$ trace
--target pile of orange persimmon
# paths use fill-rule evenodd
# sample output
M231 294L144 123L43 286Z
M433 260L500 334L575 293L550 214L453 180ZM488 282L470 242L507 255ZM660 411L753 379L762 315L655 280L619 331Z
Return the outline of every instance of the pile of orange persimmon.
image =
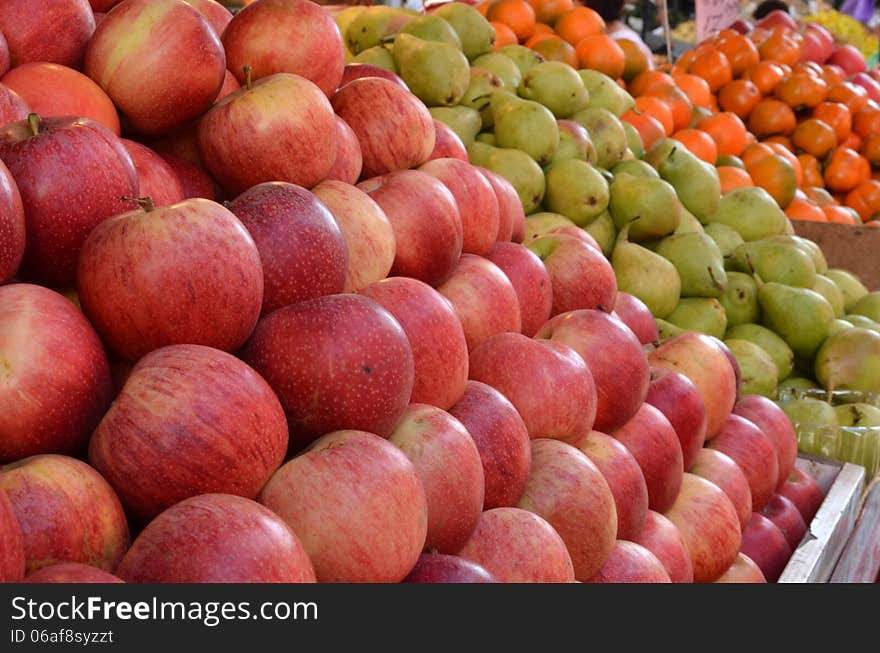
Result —
M519 43L536 50L548 59L567 62L575 67L596 69L619 81L635 99L635 107L620 117L638 129L646 149L661 137L672 136L705 161L716 165L723 191L746 185L758 185L768 191L791 219L880 226L880 106L869 98L864 88L848 80L841 68L802 60L802 35L788 27L754 28L745 35L729 28L684 53L677 62L653 69L643 52L626 39L608 36L603 19L590 8L573 5L572 0L489 0L477 6L496 27L496 47Z

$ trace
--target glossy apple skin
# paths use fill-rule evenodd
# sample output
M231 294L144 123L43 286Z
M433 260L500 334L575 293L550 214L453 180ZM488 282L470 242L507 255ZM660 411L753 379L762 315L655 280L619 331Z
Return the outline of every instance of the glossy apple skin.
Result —
M725 453L739 466L748 481L752 497L752 511L759 511L767 504L776 489L778 481L778 465L776 451L771 440L753 423L736 415L731 415L718 435L707 446Z
M237 195L257 184L273 181L283 181L310 188L326 178L336 158L337 150L336 121L330 104L320 89L307 79L288 73L279 73L258 79L250 87L244 86L218 101L198 122L197 141L201 160L216 181L230 194Z
M345 239L349 256L344 292L357 292L388 276L394 261L396 250L396 241L393 228L379 205L360 189L340 181L327 179L311 189L332 213Z
M337 147L337 153L333 164L325 179L342 181L349 184L355 184L359 178L362 170L363 160L357 136L344 120L336 116L335 120Z
M403 277L391 277L372 284L362 290L360 294L375 300L393 315L405 332L413 353L414 377L411 402L430 404L447 411L463 397L468 377L468 350L464 331L452 305L440 293L424 283L417 280Z
M569 583L575 580L574 571L571 558L561 537L548 522L533 512L513 507L502 507L488 510L481 515L474 533L460 552L460 556L483 567L500 582L513 583Z
M465 162L469 161L467 151L460 138L454 131L443 123L435 119L433 123L435 131L435 145L428 159L429 160L444 158L454 158Z
M650 311L642 301L630 294L618 291L614 307L614 311L617 315L633 332L642 344L645 345L660 341L656 323Z
M516 293L520 309L521 333L531 338L550 317L552 305L552 283L548 272L538 256L526 247L518 243L498 241L485 257L500 268L510 282Z
M215 0L183 0L206 18L219 37L222 36L226 27L233 18L233 14L224 6Z
M159 153L162 158L174 172L178 179L184 199L201 198L215 201L217 197L213 181L204 169L177 155L170 153Z
M25 225L25 215L21 197L14 179L6 166L0 160L0 284L4 283L10 279L16 274L24 254L26 240Z
M111 380L107 356L96 332L76 306L62 295L41 286L17 283L0 286L0 344L4 365L4 383L0 396L0 463L11 462L36 454L51 453L78 453L84 446L109 405L111 397Z
M660 513L649 510L646 517L644 525L637 537L633 541L651 551L663 565L672 583L693 583L693 565L687 548L676 526L668 519Z
M260 502L281 517L300 537L311 559L319 582L399 582L411 571L422 552L427 531L427 504L424 491L415 468L402 452L389 442L371 433L349 430L331 433L321 438L307 451L286 463L269 481L260 494Z
M660 561L651 551L636 543L622 540L617 540L614 545L605 563L599 571L586 582L595 583L670 583L671 579Z
M794 503L783 495L775 494L760 513L774 523L782 532L792 551L796 550L807 531L807 525Z
M0 127L10 123L25 120L30 112L30 108L20 95L4 84L0 83Z
M515 290L505 274L493 263L482 257L474 254L463 254L451 275L437 290L451 303L462 326L469 351L473 351L494 334L510 332L520 333L521 321L518 297Z
M866 66L864 58L860 51L851 45L839 45L834 50L828 60L828 64L839 65L849 75L854 75L858 73L862 73L866 71Z
M363 77L379 77L393 82L405 90L409 91L407 84L396 74L384 68L370 64L355 62L351 62L345 65L338 90L350 82Z
M711 582L717 579L733 564L740 549L741 539L741 527L736 511L724 492L712 483L696 475L685 473L680 493L674 504L664 515L677 527L690 554L694 572L694 581L700 583Z
M648 511L648 492L644 477L637 461L625 446L610 436L594 430L586 437L574 443L575 447L585 454L598 469L608 484L613 496L617 515L617 527L616 538L634 541L643 528Z
M706 447L700 450L695 459L694 463L689 471L715 484L727 495L737 512L742 529L746 527L751 517L752 511L752 500L751 491L746 477L741 468L726 454L718 450Z
M8 43L1 29L0 31L0 76L5 75L9 70L11 66L10 55Z
M177 176L168 164L157 154L144 145L125 139L120 140L131 157L138 175L139 183L139 197L151 197L156 206L166 206L185 200L183 189Z
M95 20L88 0L5 0L0 8L0 28L7 42L12 67L31 62L44 62L57 63L76 68L82 63L86 45L95 30Z
M573 348L587 363L596 385L598 402L594 429L604 432L612 432L621 427L635 415L646 398L651 379L651 375L646 356L635 334L619 319L602 311L585 309L572 311L555 316L538 330L535 337L563 343Z
M22 582L32 584L53 584L57 583L74 584L90 584L123 583L124 581L115 575L93 566L81 563L63 562L40 568L26 577Z
M778 580L792 554L792 550L781 530L771 521L759 513L753 513L752 517L744 530L742 536L741 552L755 562L761 570L767 582L774 583Z
M409 403L414 381L413 353L405 332L395 318L374 300L356 295L330 295L287 306L262 318L241 354L243 359L265 378L279 397L288 419L292 448L296 452L327 432L345 429L367 430L385 438L390 435Z
M450 277L462 253L463 235L462 224L454 196L441 181L426 173L416 170L399 170L382 176L370 178L358 184L358 188L369 195L381 208L392 226L396 243L395 259L389 274L416 278L436 288Z
M150 351L172 344L200 344L231 352L237 350L250 335L258 319L263 296L263 275L258 249L240 220L222 205L203 199L192 199L149 211L138 209L107 220L92 232L83 247L77 271L77 289L82 307L108 347L123 360L134 362Z
M94 468L79 460L63 455L46 454L25 458L0 468L0 490L9 499L23 535L26 558L26 574L57 562L80 562L113 572L130 544L128 524L119 499L111 487Z
M498 582L489 572L479 565L454 555L425 553L420 556L417 563L402 582L407 583L494 583Z
M348 265L348 252L344 237L332 214L314 194L302 187L284 182L268 182L252 187L228 204L229 209L239 218L254 240L260 255L264 284L261 314L265 315L276 309L301 301L343 292Z
M257 79L276 73L294 73L312 81L327 95L332 94L340 84L345 63L344 45L338 28L332 16L322 7L307 0L263 0L241 9L226 27L222 37L229 68L244 82L244 65L251 65L253 78ZM307 42L310 47L302 47Z
M134 164L119 139L103 125L87 118L52 117L39 120L38 132L35 136L27 121L13 122L0 130L0 157L16 181L25 212L27 245L20 272L21 279L56 288L66 288L73 285L77 261L82 245L93 228L106 219L130 209L132 204L120 198L137 196L138 180Z
M814 478L799 468L795 467L785 482L779 488L778 493L792 501L798 509L808 527L824 501L824 496L818 484Z
M776 489L778 490L788 477L795 466L798 450L797 436L793 425L783 410L774 401L759 395L746 395L741 398L734 407L734 413L754 423L773 443L777 454L778 470L778 480Z
M448 411L465 426L475 443L481 459L484 478L484 510L495 508L516 506L522 496L529 474L531 462L531 450L529 436L522 418L507 398L490 386L474 381L468 381L462 399Z
M26 559L23 534L19 525L12 505L4 493L0 491L0 583L20 582L24 577L25 573Z
M531 339L518 333L504 333L491 336L470 354L470 378L493 386L508 398L520 414L532 438L553 438L571 442L589 434L594 424L597 403L595 383L588 367L581 357L569 346L553 341Z
M215 98L214 105L218 102L240 88L242 88L235 76L227 69L224 74L224 80L220 90Z
M359 141L363 158L362 180L391 172L417 166L427 161L434 148L436 138L431 114L417 97L391 80L375 77L364 77L345 84L332 98L333 109L354 131ZM396 116L392 122L386 118L390 115Z
M756 563L742 553L739 553L736 559L729 569L720 577L713 582L717 583L765 583L767 582L760 568Z
M509 181L500 175L486 168L478 167L479 171L489 180L495 190L499 208L499 227L497 241L502 242L511 241L517 243L522 243L525 237L525 216L522 204L515 189Z
M286 423L281 405L269 386L256 372L230 354L201 345L174 345L157 350L142 358L134 367L120 393L95 431L89 444L89 459L115 489L130 515L144 523L177 502L195 495L216 492L253 498L284 459L288 443Z
M300 540L280 517L255 501L233 495L213 493L191 497L173 505L153 519L137 537L116 570L116 574L127 583L314 583L316 579L311 562Z
M63 65L41 62L22 64L3 76L2 83L17 93L29 106L31 110L42 117L59 116L76 116L87 117L101 123L118 136L120 132L120 122L115 106L104 90L91 79L76 70Z
M473 439L462 424L447 412L426 404L411 404L388 440L402 451L412 463L425 491L428 513L428 522L425 549L450 554L456 553L470 536L482 511L485 485L480 455Z
M707 419L705 405L696 386L684 375L666 368L652 368L651 373L652 378L645 401L661 411L673 426L679 439L682 451L684 470L689 471L704 445L707 427Z

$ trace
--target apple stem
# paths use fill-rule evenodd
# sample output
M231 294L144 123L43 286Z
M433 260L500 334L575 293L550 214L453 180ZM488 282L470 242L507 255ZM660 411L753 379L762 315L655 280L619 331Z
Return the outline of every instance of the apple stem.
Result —
M143 197L141 198L124 196L119 199L126 202L131 201L136 202L144 211L148 213L155 210L155 206L152 197Z
M245 77L245 87L248 91L252 89L252 67L249 65L244 65L243 69Z
M39 131L41 120L37 113L30 113L27 118L28 124L31 131L32 136L37 136L39 133Z

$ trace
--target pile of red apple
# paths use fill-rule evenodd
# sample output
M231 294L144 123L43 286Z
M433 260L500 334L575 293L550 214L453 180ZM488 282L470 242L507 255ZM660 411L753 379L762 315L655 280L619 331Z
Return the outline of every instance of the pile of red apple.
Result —
M814 480L794 468L797 446L792 426L776 404L757 396L739 396L736 362L720 341L691 332L656 345L656 325L643 303L617 292L614 273L593 240L577 228L542 237L541 257L523 245L525 226L520 198L504 178L469 164L460 143L399 80L367 67L345 66L338 28L325 10L305 0L259 0L234 17L212 0L91 0L95 10L113 8L98 21L86 0L46 0L44 12L31 11L29 0L5 0L0 9L0 231L0 520L0 580L43 582L469 582L691 582L776 580L823 499Z

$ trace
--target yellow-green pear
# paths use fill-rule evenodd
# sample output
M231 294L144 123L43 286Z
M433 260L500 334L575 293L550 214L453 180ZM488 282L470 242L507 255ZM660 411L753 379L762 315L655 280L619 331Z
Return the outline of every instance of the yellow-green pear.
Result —
M458 106L453 107L430 107L429 111L433 118L446 125L459 136L465 146L469 146L480 132L482 127L482 123L480 115L477 111L468 107Z
M582 125L570 120L560 119L557 123L560 139L559 144L550 164L558 163L570 159L575 159L594 164L596 157L596 152L588 133Z
M518 149L495 147L479 142L475 142L467 147L469 159L472 164L487 168L507 179L516 190L526 214L536 211L541 204L545 191L545 177L542 169L529 155Z
M536 102L522 99L510 93L496 92L490 97L490 106L493 116L496 141L499 147L517 149L529 155L540 165L545 165L550 162L559 144L559 130L554 116L547 108Z
M606 109L593 107L588 107L573 114L570 118L586 128L595 147L597 155L596 165L608 170L621 160L628 146L626 135L621 123L615 115Z
M868 291L856 275L846 270L833 268L826 271L825 276L832 280L839 288L843 294L844 298L844 308L847 313L855 303L868 293Z
M504 88L502 81L493 73L482 68L471 66L470 71L470 82L465 92L459 101L459 106L465 106L479 112L481 118L483 130L490 130L494 124L490 103L491 95L496 91Z
M828 300L834 310L835 316L839 318L845 314L844 299L843 293L837 285L829 278L817 273L812 289L821 294Z
M705 234L703 224L685 208L680 205L679 210L680 218L678 226L673 233L677 234L694 233ZM723 270L724 267L724 260L722 255L719 260Z
M629 225L618 234L611 259L618 285L618 290L635 296L645 303L655 317L666 318L674 311L679 301L681 286L681 281L677 270L669 261L646 248L629 241L628 236Z
M754 394L762 395L771 399L775 399L779 373L777 367L768 353L759 346L749 341L733 338L723 340L736 359L740 369L742 381L741 393L745 395Z
M409 34L400 33L395 37L392 53L400 76L409 87L411 91L428 106L451 106L457 104L466 91L470 83L470 66L467 59L459 49L447 43L423 40Z
M659 238L671 234L680 225L680 206L674 188L664 180L638 177L625 173L616 174L613 181L609 186L609 210L618 229L629 225L629 240L641 241Z
M732 255L736 248L744 242L742 238L736 230L726 225L718 223L711 222L704 226L704 232L712 238L718 246L726 262Z
M665 157L660 157L656 162L656 167L661 177L674 187L682 204L686 208L703 223L708 222L718 209L721 197L720 181L715 167L701 160L684 147L673 146Z
M757 293L758 289L756 281L751 275L735 271L726 271L727 284L719 299L727 314L729 327L755 322L759 319L760 315Z
M855 327L848 330L840 331L830 336L818 351L815 361L815 372L817 380L828 390L851 390L872 393L880 392L880 333Z
M659 173L651 166L643 160L627 160L616 163L610 170L613 175L624 173L630 174L639 177L656 179L660 179Z
M576 227L575 223L565 216L557 213L549 212L537 212L526 217L526 227L524 243L527 243L548 233L560 227Z
M384 45L377 45L361 52L352 58L352 63L360 63L373 65L397 74L398 70L390 49Z
M810 289L794 287L774 282L768 282L759 287L758 295L764 324L783 338L800 359L811 360L828 335L831 325L835 318L833 308L823 296Z
M523 76L517 92L520 97L541 103L551 111L556 118L566 118L577 111L587 107L589 100L589 94L575 70L565 62L547 61L533 66Z
M564 215L580 226L587 225L609 207L609 187L604 177L592 166L584 161L570 159L551 165L546 171L546 189L544 203L550 211Z
M482 132L477 135L475 140L481 143L484 143L493 146L497 146L496 140L493 132Z
M717 299L711 298L696 298L682 297L672 312L665 317L667 321L687 331L696 331L722 339L727 328L727 318L723 307Z
M757 241L745 242L734 251L733 258L736 270L742 272L756 274L764 281L775 282L797 287L812 288L816 278L815 266L811 257L801 248L793 244L769 239Z
M491 51L495 41L495 28L474 7L464 3L456 2L451 2L442 5L433 10L431 14L440 17L449 23L458 35L461 43L461 48L467 58L472 60L483 54Z
M606 257L611 257L615 244L618 233L610 213L606 210L595 219L582 228L596 240Z
M447 21L440 17L434 14L424 14L412 19L401 29L401 33L410 34L424 40L442 42L454 46L457 50L462 50L462 45L457 33Z
M505 56L496 52L491 52L472 60L471 65L488 71L492 73L501 80L505 88L515 93L522 79L522 74L520 70L512 60Z
M738 232L744 241L753 241L784 233L787 217L767 191L757 185L735 189L722 196L717 210L709 219L709 223L719 223L729 226Z
M619 86L616 81L598 71L587 69L581 69L578 73L590 95L590 106L607 110L619 117L628 110L634 108L635 102L631 95Z
M794 353L785 341L777 334L761 325L752 323L745 323L728 327L724 339L737 339L751 342L760 347L769 354L777 368L778 372L777 381L781 381L792 374L794 367Z
M669 235L660 241L655 251L668 260L677 268L681 282L681 295L686 297L719 298L728 284L720 251L714 241L708 236L702 233L691 232Z
M524 77L533 66L546 60L541 54L533 50L522 45L509 45L499 48L496 52L507 57L516 64L520 71Z
M661 318L655 318L658 330L658 335L660 341L685 333L685 330Z
M642 141L641 136L634 126L625 121L621 121L621 125L623 126L627 139L628 149L633 159L641 160L645 153L645 149Z
M848 313L858 315L863 315L870 318L876 322L880 323L880 290L868 293L862 297L849 309Z
M856 327L867 329L880 333L880 323L876 322L870 318L862 315L848 314L839 319L841 319Z
M409 21L413 20L413 16L396 8L383 5L368 6L365 11L360 12L351 20L344 34L346 44L351 52L356 55L368 49L381 44L385 38L398 33Z

